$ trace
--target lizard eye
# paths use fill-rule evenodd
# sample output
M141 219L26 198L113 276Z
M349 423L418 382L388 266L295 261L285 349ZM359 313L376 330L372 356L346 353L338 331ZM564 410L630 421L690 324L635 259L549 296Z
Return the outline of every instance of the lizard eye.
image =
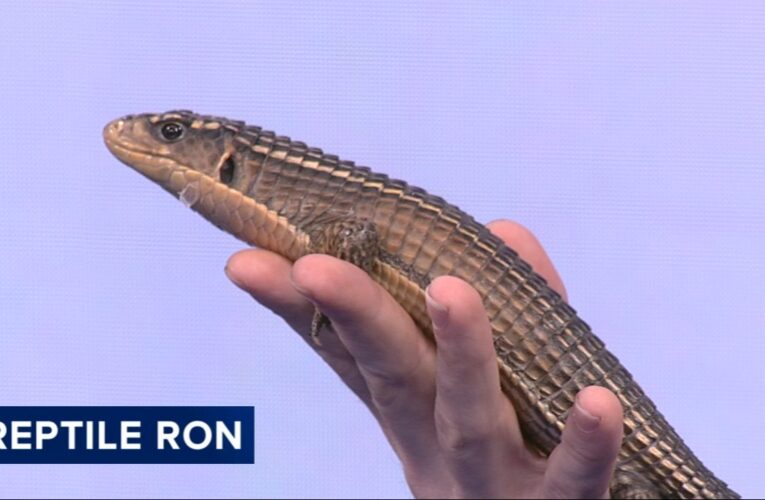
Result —
M166 141L171 142L179 140L183 135L185 131L185 128L183 124L176 122L167 122L162 125L160 131L162 136Z

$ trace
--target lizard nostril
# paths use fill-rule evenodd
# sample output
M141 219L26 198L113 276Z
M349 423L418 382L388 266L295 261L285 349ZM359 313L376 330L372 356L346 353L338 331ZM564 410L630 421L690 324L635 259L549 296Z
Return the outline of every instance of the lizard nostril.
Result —
M110 122L104 129L104 135L108 137L113 137L120 133L124 126L124 119L120 119Z

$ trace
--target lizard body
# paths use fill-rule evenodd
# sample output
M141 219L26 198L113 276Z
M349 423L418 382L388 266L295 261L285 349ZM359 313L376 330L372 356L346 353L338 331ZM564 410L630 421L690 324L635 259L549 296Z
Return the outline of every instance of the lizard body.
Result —
M556 446L577 392L590 385L602 385L616 394L624 408L624 438L611 488L612 495L621 498L733 498L738 496L700 462L620 363L569 305L513 251L467 214L442 199L419 189L290 139L241 122L182 111L136 115L115 120L104 128L105 142L115 156L174 195L217 226L244 241L278 253L294 261L308 253L326 253L350 261L364 269L403 306L426 336L432 337L431 325L425 307L424 290L433 278L453 274L471 284L481 296L492 327L503 390L515 406L526 442L545 456ZM314 330L321 326L320 318L314 321Z

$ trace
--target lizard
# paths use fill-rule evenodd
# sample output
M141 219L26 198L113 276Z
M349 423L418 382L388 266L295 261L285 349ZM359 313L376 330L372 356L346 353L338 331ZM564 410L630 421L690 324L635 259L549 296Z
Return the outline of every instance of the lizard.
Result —
M433 339L432 327L425 308L425 288L437 276L450 275L463 279L478 291L490 320L502 389L516 408L525 442L544 457L559 443L561 433L577 392L588 385L600 385L614 392L624 409L624 435L609 493L615 498L738 498L737 494L702 464L628 372L582 319L518 254L467 213L425 190L256 126L239 121L182 110L124 116L108 123L103 130L104 143L114 156L172 194L215 225L247 243L272 251L294 261L310 253L325 253L360 266L408 312L425 336ZM310 334L318 343L320 330L329 323L317 309Z

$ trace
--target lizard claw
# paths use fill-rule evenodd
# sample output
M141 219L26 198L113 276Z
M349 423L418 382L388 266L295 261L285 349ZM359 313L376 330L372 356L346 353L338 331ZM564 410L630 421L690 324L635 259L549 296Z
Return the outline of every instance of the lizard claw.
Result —
M327 316L322 313L318 308L316 308L313 316L310 333L310 337L313 342L315 346L321 346L321 341L319 337L319 333L322 328L326 326L330 326L331 323Z

